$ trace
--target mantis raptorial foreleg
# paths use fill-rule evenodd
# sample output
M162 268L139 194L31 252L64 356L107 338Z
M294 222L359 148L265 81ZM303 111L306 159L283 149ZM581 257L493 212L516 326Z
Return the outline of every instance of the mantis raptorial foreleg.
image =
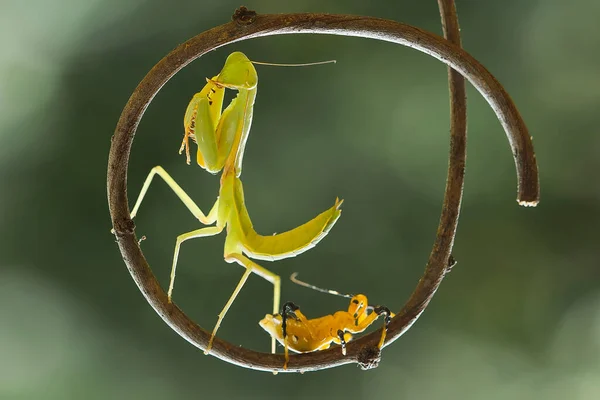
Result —
M171 303L173 289L176 271L176 267L178 259L181 244L185 241L190 239L197 238L212 236L216 235L222 232L223 227L215 226L213 227L208 227L202 228L186 233L182 234L177 237L173 258L173 262L170 276L170 280L168 292L168 302Z
M221 323L229 309L235 300L237 296L246 282L251 273L253 272L251 268L247 268L239 282L222 310L218 315L218 319L214 327L207 347L204 352L205 355L209 354L210 350L211 350L213 341L219 328Z
M205 225L211 225L216 221L219 202L218 198L215 202L207 216L203 212L187 194L165 170L160 166L155 166L150 172L147 177L135 204L130 214L132 219L136 216L141 204L152 181L154 176L157 175L161 177L190 211L199 221Z

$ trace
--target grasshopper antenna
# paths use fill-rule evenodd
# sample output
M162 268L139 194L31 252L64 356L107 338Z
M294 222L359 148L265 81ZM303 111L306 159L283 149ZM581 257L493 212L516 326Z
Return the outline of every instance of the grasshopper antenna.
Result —
M347 298L352 298L355 296L348 294L343 294L337 291L321 288L307 283L298 279L297 278L298 274L299 273L295 272L289 277L292 282L305 287L321 292L329 294Z
M311 66L327 64L333 63L334 65L336 62L336 60L326 60L328 61L323 61L308 63L298 63L294 64L278 63L261 62L255 61L249 61L252 63L258 65L272 66L283 67L298 67Z

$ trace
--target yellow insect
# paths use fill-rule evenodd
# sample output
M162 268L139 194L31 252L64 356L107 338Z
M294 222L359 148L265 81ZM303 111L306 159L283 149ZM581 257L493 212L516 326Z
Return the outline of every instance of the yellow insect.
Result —
M391 320L395 315L385 306L369 306L367 297L362 294L354 295L344 294L331 290L319 288L297 279L297 272L289 278L295 283L321 292L351 298L348 311L339 311L319 318L309 319L301 312L298 306L291 302L287 302L283 306L280 314L267 314L264 319L260 321L259 325L285 347L285 360L284 369L286 369L289 358L288 348L299 353L311 352L321 350L328 349L332 343L341 345L342 354L346 356L346 343L352 339L352 335L363 332L378 319L380 315L384 315L384 326L378 348L382 346L385 341L388 326Z
M142 201L154 176L158 175L163 179L195 217L204 225L212 225L179 235L176 241L168 291L169 303L172 297L177 262L181 244L190 239L216 235L226 229L227 234L224 249L224 260L229 263L235 262L244 267L245 271L219 316L204 354L209 354L215 336L222 321L250 274L255 273L273 284L274 288L273 303L273 314L279 310L280 300L280 277L249 259L272 261L295 256L315 246L329 231L341 215L342 200L336 199L334 205L308 222L292 230L279 234L263 236L255 231L244 202L244 193L240 178L244 151L250 130L257 91L258 76L252 62L242 52L235 52L229 55L219 74L209 79L203 89L194 95L187 108L184 118L184 137L180 150L180 154L185 150L188 165L190 161L190 139L198 145L196 160L198 165L213 175L222 170L219 195L209 213L205 214L162 167L156 166L150 172L131 213L132 218L136 216ZM224 89L236 90L238 94L223 111ZM272 341L272 352L275 352L275 337Z

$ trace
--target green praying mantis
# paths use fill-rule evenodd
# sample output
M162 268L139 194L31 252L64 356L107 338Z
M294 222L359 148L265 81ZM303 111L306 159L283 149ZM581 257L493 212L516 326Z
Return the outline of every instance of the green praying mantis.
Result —
M252 260L274 261L295 256L313 247L324 238L340 217L342 200L336 198L333 206L302 225L283 233L266 236L258 234L255 230L245 205L243 187L240 178L244 153L252 122L254 105L257 93L258 76L253 64L242 52L235 52L229 55L220 73L209 79L203 89L194 95L187 108L184 118L184 136L179 153L185 152L188 164L190 164L190 140L197 144L196 163L212 175L221 172L219 195L209 213L205 214L167 172L160 166L154 167L148 175L131 213L131 218L135 217L153 179L156 175L162 178L193 215L204 227L179 235L176 240L168 290L168 301L171 302L178 258L182 243L191 239L217 235L226 229L226 236L224 248L224 260L228 263L237 263L246 269L219 315L204 354L210 353L214 338L226 314L251 274L255 273L273 284L273 315L279 311L281 278ZM237 95L223 111L225 88L237 91ZM275 354L276 339L273 335L271 350Z

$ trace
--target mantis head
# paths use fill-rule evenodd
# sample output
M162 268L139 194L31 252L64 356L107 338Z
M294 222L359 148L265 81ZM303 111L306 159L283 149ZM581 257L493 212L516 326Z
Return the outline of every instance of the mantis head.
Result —
M258 80L257 73L251 61L247 57L246 55L240 52L234 52L229 55L222 69L214 81L216 85L235 90L251 90L257 87Z
M197 163L208 172L215 174L222 170L226 163L233 166L238 177L241 172L241 166L245 143L249 132L252 119L253 106L257 88L258 78L257 73L253 64L257 64L277 66L297 66L316 65L335 61L329 61L305 64L277 64L252 61L244 54L240 52L233 52L228 56L224 65L218 75L206 79L207 83L201 91L196 93L188 105L184 118L185 135L180 150L180 154L185 150L187 164L191 163L189 139L198 144ZM238 90L238 95L223 111L224 89Z

